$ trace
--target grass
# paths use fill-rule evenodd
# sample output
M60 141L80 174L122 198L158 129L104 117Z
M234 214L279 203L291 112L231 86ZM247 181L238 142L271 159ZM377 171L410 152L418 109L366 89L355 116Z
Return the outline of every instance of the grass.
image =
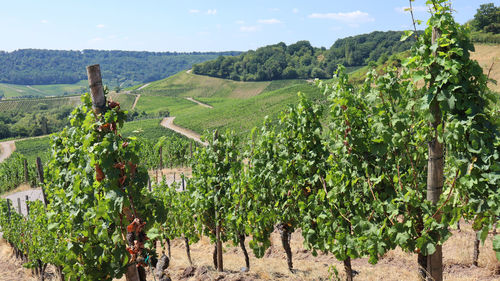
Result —
M108 94L108 99L110 99L119 103L120 103L120 107L123 109L129 110L131 109L136 98L136 95L132 94L125 93L121 93L111 92L112 93Z
M37 157L41 158L44 163L49 157L50 145L49 140L50 142L50 136L43 136L45 137L34 138L17 141L15 142L16 148L16 152L25 156L29 163L35 163Z
M63 106L75 106L80 104L80 96L71 96L69 97L62 97L46 98L26 99L4 100L0 100L0 111L12 111L17 112L21 111L28 112L39 110L41 105L45 105L47 109L57 108Z
M192 97L196 98L203 97L245 98L257 95L272 83L270 81L258 82L242 82L204 76L187 73L183 71L168 78L151 83L149 86L139 92L145 95L153 95L177 97Z
M136 111L143 111L155 115L162 111L169 111L170 116L176 116L175 123L180 126L187 128L201 134L206 130L221 129L231 129L242 134L249 132L252 128L261 124L265 116L270 116L274 117L289 104L298 101L297 93L300 91L311 97L316 98L320 97L320 91L313 85L309 84L304 80L295 79L259 82L241 82L191 74L183 71L171 77L153 83L145 89L140 91L141 97L136 107ZM192 97L215 108L211 109L203 107L185 99L187 97Z
M289 105L298 101L297 93L301 92L314 99L321 99L320 90L313 85L307 84L296 85L265 93L246 99L201 98L199 98L200 101L212 105L213 109L197 106L191 107L183 111L171 115L176 116L175 123L180 126L188 128L201 134L206 130L221 129L221 130L230 129L243 135L248 134L253 127L261 125L265 116L275 119L281 111Z
M141 120L126 122L120 132L124 137L136 137L144 139L152 140L156 140L163 136L168 135L179 135L171 130L165 128L160 125L162 118L157 118L153 119Z
M0 94L2 94L7 98L17 97L29 95L32 96L44 97L51 96L61 96L65 94L79 94L87 90L88 84L87 80L82 80L77 83L73 84L64 84L42 85L19 85L3 83L0 83Z
M0 111L10 111L17 112L21 111L28 112L35 111L39 110L42 106L48 109L58 108L62 106L78 106L81 102L79 94L75 96L59 97L49 97L18 99L0 100ZM122 93L118 94L114 93L110 93L108 96L113 100L117 101L121 104L121 108L129 110L132 106L136 96L135 95Z

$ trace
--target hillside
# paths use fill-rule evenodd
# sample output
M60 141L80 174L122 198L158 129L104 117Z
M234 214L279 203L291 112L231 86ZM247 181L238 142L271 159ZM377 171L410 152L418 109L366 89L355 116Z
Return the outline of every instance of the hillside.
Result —
M63 84L41 85L18 85L14 84L0 83L0 99L21 97L25 98L30 97L36 97L59 96L76 94L80 94L85 92L88 84L87 80L82 80L78 82L73 84Z
M140 91L141 97L135 109L140 112L144 111L148 114L166 116L164 115L176 116L175 123L180 126L188 128L198 133L202 133L206 130L229 128L241 133L247 132L255 126L260 125L266 115L274 116L289 104L295 102L299 91L304 93L313 98L320 98L320 91L313 85L308 83L304 80L285 80L257 82L242 82L204 76L182 72L169 78L152 83L146 88ZM214 107L212 108L202 107L186 98L193 98Z
M148 82L164 78L174 74L184 69L189 69L193 64L216 58L221 55L232 55L239 54L239 52L196 52L192 53L158 52L112 51L93 50L73 51L29 49L22 49L11 52L0 51L0 83L7 83L21 85L71 84L87 79L85 67L92 64L100 64L104 83L112 87L118 86L123 87L135 84Z
M270 45L246 52L236 57L232 56L219 57L215 60L193 65L193 73L241 81L261 81L299 78L303 79L314 78L328 78L332 76L339 63L349 67L357 67L366 65L371 61L385 60L389 56L409 49L414 42L411 38L401 42L402 31L389 31L385 32L375 31L375 32L339 39L328 49L314 47L307 41L299 41L288 46L282 42L274 45Z

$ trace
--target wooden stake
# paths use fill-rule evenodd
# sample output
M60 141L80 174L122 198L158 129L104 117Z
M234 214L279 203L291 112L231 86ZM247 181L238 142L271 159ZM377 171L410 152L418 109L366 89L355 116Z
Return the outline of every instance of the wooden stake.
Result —
M11 210L10 203L10 199L5 200L7 201L8 221L10 224L11 216Z
M28 204L29 198L26 194L25 200L26 210L27 212L26 214L28 217L29 213L29 206Z
M223 261L222 251L221 230L221 220L219 217L219 209L218 211L219 205L219 199L217 195L215 198L215 206L216 238L216 245L217 265L217 269L219 272L223 272ZM214 136L214 144L218 137L218 130L216 130ZM215 186L216 190L220 190L220 186Z
M24 172L25 182L28 183L29 181L29 175L28 170L27 159L25 159L23 160L24 168Z
M434 130L434 137L428 144L428 153L429 157L428 162L427 185L427 200L431 201L435 206L438 202L439 198L442 193L444 183L443 172L444 165L443 144L438 141L437 128L442 123L442 114L436 97L430 104L429 108L433 118L431 125ZM431 255L427 255L427 265L428 279L435 281L443 281L442 245L436 245L436 251ZM433 28L432 35L432 41L433 45L437 41L441 34L438 28ZM441 216L438 212L435 220L440 221ZM436 56L437 52L433 54Z
M21 211L21 202L19 197L17 198L18 208L18 213L21 214L22 214Z
M106 100L104 94L100 66L99 64L87 66L87 73L90 90L91 92L93 109L96 114L104 113L106 109Z
M37 169L39 177L42 192L43 202L46 208L48 204L44 186L44 175L42 163L40 157L37 157L36 161Z

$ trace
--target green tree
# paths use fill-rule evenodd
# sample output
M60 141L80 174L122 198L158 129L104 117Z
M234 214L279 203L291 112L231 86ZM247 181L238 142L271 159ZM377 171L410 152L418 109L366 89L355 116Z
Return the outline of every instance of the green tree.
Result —
M476 13L473 19L472 24L475 29L481 31L488 31L490 29L494 30L498 29L498 25L500 25L500 7L496 7L493 3L486 3L488 4L483 4L478 8ZM500 33L498 31L494 33Z

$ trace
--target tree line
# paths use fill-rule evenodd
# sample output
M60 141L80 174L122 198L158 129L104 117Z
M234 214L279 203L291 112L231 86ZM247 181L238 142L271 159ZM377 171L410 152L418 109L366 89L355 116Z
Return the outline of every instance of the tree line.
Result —
M220 52L198 52L188 53L166 52L126 51L84 50L80 51L29 49L22 49L10 52L0 51L0 83L7 83L25 85L52 84L71 84L86 79L85 66L99 62L103 67L103 76L105 83L111 86L121 85L121 87L158 80L174 74L184 69L189 69L192 64L198 63L224 55L230 56L240 54L236 51Z
M270 45L243 53L238 56L221 56L216 59L193 65L193 73L241 81L257 81L285 79L331 78L339 63L345 66L365 66L371 61L377 62L378 60L385 61L390 55L410 49L415 40L400 41L403 31L390 31L384 32L376 31L371 33L353 36L337 40L329 49L313 47L308 40L299 41L288 46L282 42L274 45Z

